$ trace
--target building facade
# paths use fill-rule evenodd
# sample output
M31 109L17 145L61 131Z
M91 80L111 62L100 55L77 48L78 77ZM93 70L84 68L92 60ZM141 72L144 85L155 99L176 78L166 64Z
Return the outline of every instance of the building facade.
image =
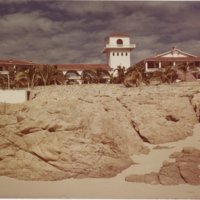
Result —
M145 72L153 72L163 68L167 66L176 66L182 64L186 65L186 66L190 67L192 66L200 69L200 57L183 51L175 47L172 48L172 49L168 51L149 58L143 59L145 60L140 61L140 63L143 63L145 67Z
M136 46L135 44L131 44L130 42L130 38L128 35L124 34L115 34L115 33L108 36L105 39L106 44L102 52L106 54L107 62L107 63L113 70L117 69L118 66L125 67L125 69L129 68L131 65L131 52Z

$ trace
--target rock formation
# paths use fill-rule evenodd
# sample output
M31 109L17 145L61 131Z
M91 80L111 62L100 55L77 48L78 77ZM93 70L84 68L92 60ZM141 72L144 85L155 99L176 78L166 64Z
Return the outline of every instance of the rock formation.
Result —
M18 105L7 105L6 113L1 115L0 130L0 175L8 176L25 180L55 180L67 178L100 177L112 177L134 163L129 155L148 152L148 148L144 146L142 141L131 125L127 115L123 111L124 108L119 106L118 102L109 97L77 98L65 96L63 99L56 95L56 99L51 97L46 98L51 93L43 91L34 100ZM52 92L55 96L56 91Z
M22 104L0 104L0 175L12 177L25 180L55 180L69 178L98 177L112 177L133 164L130 155L143 153L147 154L149 150L145 145L146 142L156 144L183 139L191 135L193 127L198 121L198 115L193 108L193 104L198 105L192 102L191 95L198 94L200 90L198 85L186 86L182 87L175 85L152 86L139 88L126 88L120 85L76 85L72 86L55 86L36 88L33 92L34 99ZM151 174L144 177L145 181L157 183L157 179L155 174ZM181 166L183 174L185 169L185 166ZM199 99L195 97L195 103Z
M165 161L160 169L161 170L157 173L153 172L148 174L140 175L131 175L126 177L125 180L129 182L141 182L151 184L173 185L184 184L200 185L200 150L192 147L186 147L184 148L183 148L182 152L176 152L171 155L170 158L174 158L176 160L175 162L171 162ZM151 177L148 180L147 177Z

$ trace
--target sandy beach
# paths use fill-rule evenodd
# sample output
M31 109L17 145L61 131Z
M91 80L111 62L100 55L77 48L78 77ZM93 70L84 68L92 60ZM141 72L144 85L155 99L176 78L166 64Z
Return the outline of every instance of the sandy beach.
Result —
M135 164L122 171L122 172L111 178L71 178L55 181L29 181L19 180L2 175L0 178L0 197L3 198L181 198L187 198L191 199L200 198L200 186L187 184L171 185L152 185L144 183L133 183L125 181L125 177L131 174L143 174L151 172L158 172L164 161L174 161L174 159L169 159L170 154L182 150L183 147L192 147L199 148L200 144L200 124L197 123L193 129L193 135L174 142L167 142L159 144L159 149L157 144L153 144L145 142L142 144L150 149L148 154L135 154L131 156L131 158ZM107 95L108 93L116 96L121 89L123 94L126 89L120 87L115 91L103 86L104 91L100 91L96 88L94 91L95 86L93 86L94 97L96 94ZM133 90L136 94L140 92L143 93L147 92L156 94L161 92L153 87L151 91L146 87L142 92L141 88ZM194 88L191 85L187 86L187 91L198 89L198 84L196 84ZM74 96L83 94L78 93L75 87ZM178 91L172 89L170 92L174 94ZM41 94L38 98L45 98ZM166 89L163 89L163 93L165 93ZM92 97L87 97L90 101ZM72 91L68 90L69 94ZM82 97L86 98L86 95ZM112 86L112 88L116 86Z

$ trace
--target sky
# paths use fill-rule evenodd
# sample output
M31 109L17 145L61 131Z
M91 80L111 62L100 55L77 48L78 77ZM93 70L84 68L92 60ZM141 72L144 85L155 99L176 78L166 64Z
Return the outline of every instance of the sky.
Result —
M129 35L131 39L131 43L136 44L136 49L134 49L131 55L131 59L132 65L143 59L169 50L174 46L189 53L200 56L200 2L181 1L177 2L169 1L165 2L161 1L94 1L38 0L0 0L0 59L16 59L29 60L39 63L59 64L80 63L106 63L106 55L101 53L105 44L104 38L114 32L124 33Z

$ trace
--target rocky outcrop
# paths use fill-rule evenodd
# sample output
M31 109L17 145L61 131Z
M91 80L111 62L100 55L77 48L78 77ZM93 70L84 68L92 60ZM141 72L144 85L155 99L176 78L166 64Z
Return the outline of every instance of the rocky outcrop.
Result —
M200 123L200 93L195 93L197 94L194 94L191 100L191 103L196 113L197 118Z
M163 165L160 170L158 174L159 180L162 185L175 185L183 183L185 183L185 182L181 176L178 165L177 164L177 163L164 162Z
M192 134L193 125L198 122L198 120L190 99L187 97L193 95L197 91L199 87L190 86L182 87L176 86L174 90L171 89L172 86L153 86L138 88L126 88L120 85L74 85L72 86L62 86L42 87L34 90L34 99L22 104L0 104L0 175L12 177L25 180L55 180L67 178L100 177L112 177L133 164L133 162L130 156L134 154L148 154L149 150L145 145L146 142L158 144L183 139ZM158 176L154 174L150 174L143 177L148 182L157 183ZM184 169L188 166L181 166L182 172L181 177L188 176ZM165 169L163 169L162 181L166 181L165 177Z
M116 100L109 97L93 97L92 99L83 97L79 98L69 97L53 99L45 98L46 93L44 92L33 100L25 103L17 109L17 104L14 109L7 110L9 114L1 115L0 142L0 175L12 177L25 180L56 180L68 178L101 177L112 177L133 164L133 162L130 157L133 154L148 153L148 148L144 146L142 141L131 125L127 114Z
M139 175L130 175L125 178L126 181L131 182L140 182L152 184L172 185L185 184L200 185L200 150L192 147L185 147L187 148L183 148L182 152L176 152L174 153L169 157L177 160L174 162L167 162L166 160L158 173L153 172L149 174ZM151 177L152 183L144 178L148 176L149 176Z
M187 97L171 96L162 96L162 93L160 96L156 95L147 95L149 96L143 95L139 96L134 99L128 98L121 98L122 104L129 108L130 112L132 118L133 126L139 134L141 138L142 138L144 142L148 142L152 144L158 144L175 141L186 138L188 136L192 135L192 131L194 126L198 121L195 113L191 104Z

